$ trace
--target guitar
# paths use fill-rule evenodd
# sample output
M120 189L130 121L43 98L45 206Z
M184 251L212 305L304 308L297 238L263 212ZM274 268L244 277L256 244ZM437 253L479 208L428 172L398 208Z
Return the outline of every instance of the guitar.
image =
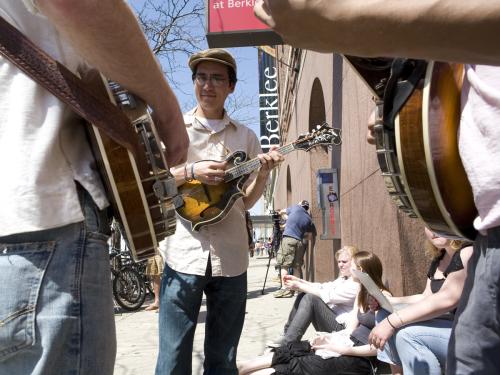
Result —
M460 117L460 97L463 79L463 65L450 63L417 61L422 71L415 83L415 87L393 119L390 112L397 101L402 99L397 97L381 98L392 70L386 70L386 76L376 81L363 63L364 71L358 70L360 60L345 56L369 86L379 101L379 114L383 119L383 123L375 125L375 136L377 157L385 184L392 199L400 209L410 216L419 218L433 231L445 237L461 239L474 239L476 232L473 226L473 221L477 215L472 192L459 155L458 144L458 129ZM408 84L403 77L398 84Z
M185 183L178 188L179 194L183 200L184 204L176 209L179 216L183 219L191 223L191 230L198 231L204 226L214 224L222 220L230 210L237 199L244 196L243 185L253 171L257 170L260 166L260 160L256 158L247 161L247 154L243 151L236 151L225 160L232 166L225 171L224 181L217 185L208 185L195 180ZM308 134L300 136L296 141L276 149L280 154L285 155L295 150L301 150L308 151L314 147L321 145L341 145L341 130L328 127L325 123L316 130Z
M73 111L92 124L89 133L97 161L101 168L101 173L117 219L133 256L137 260L144 259L154 255L159 240L174 233L176 224L174 202L177 192L175 180L170 173L154 126L145 103L124 90L116 84L108 82L96 71L81 73L81 79L34 44L12 25L0 17L0 53L35 81L69 106Z
M176 225L175 202L182 203L177 195L175 179L169 171L154 123L149 113L147 105L143 101L114 82L108 81L96 71L89 71L82 76L83 81L91 87L96 95L104 96L115 105L115 110L123 112L128 119L128 126L134 130L134 136L128 139L133 143L136 153L118 143L103 130L91 124L88 132L93 151L99 167L107 192L112 204L115 218L135 260L139 261L155 255L158 242L175 233Z

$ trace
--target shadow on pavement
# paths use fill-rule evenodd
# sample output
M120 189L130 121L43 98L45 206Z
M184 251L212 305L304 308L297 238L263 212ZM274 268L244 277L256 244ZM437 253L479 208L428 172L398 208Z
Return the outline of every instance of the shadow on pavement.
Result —
M262 294L262 289L256 290L251 291L247 293L247 299L251 299L258 298L262 297L268 293L273 292L279 289L278 287L268 287L264 289L264 294Z

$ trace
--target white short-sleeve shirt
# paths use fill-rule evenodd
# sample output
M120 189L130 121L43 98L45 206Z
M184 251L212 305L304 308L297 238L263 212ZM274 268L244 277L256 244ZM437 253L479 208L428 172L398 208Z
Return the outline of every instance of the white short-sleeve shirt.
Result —
M81 221L83 217L76 190L75 181L79 182L91 195L98 206L103 209L108 203L86 136L84 126L69 108L0 55L0 161L0 174L2 181L0 185L0 236L49 229ZM48 54L74 72L84 64L84 60L62 39L54 27L40 14L36 14L36 8L32 1L0 0L0 15L24 34Z

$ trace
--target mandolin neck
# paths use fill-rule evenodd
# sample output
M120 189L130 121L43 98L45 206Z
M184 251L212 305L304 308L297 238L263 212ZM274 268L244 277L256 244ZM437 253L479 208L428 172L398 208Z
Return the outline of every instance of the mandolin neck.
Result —
M257 157L255 158L237 165L227 170L226 171L224 179L225 183L245 175L247 175L258 169L261 165L260 159ZM295 142L278 148L276 151L283 155L285 155L295 150Z

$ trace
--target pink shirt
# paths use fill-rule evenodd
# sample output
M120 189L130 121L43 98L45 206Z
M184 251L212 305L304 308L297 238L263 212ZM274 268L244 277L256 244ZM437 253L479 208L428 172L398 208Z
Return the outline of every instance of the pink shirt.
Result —
M459 145L461 157L473 191L475 203L479 214L474 223L475 228L480 231L484 231L489 228L500 226L500 67L467 65L464 87L462 94L462 111L459 135Z

